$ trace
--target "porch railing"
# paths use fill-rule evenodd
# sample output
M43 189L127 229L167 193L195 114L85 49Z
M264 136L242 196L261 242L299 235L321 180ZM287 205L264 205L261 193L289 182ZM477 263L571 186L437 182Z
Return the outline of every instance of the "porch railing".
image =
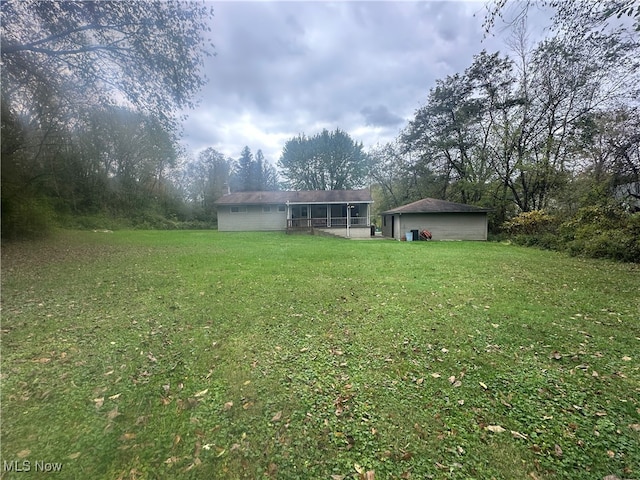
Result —
M347 217L332 217L328 220L325 216L321 218L305 218L287 219L287 229L319 228L328 227L346 227L347 223ZM367 226L367 217L350 217L351 226Z

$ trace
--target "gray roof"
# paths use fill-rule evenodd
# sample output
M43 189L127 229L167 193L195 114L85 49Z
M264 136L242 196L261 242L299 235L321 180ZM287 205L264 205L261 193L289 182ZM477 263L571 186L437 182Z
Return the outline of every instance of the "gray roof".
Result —
M373 200L368 189L361 190L291 191L270 191L248 192L236 192L225 195L214 202L218 205L278 204L295 203L303 203L307 204L314 203L372 203Z
M395 214L418 213L485 213L489 211L489 209L463 204L430 198L426 198L421 200L411 203L383 212L383 214Z

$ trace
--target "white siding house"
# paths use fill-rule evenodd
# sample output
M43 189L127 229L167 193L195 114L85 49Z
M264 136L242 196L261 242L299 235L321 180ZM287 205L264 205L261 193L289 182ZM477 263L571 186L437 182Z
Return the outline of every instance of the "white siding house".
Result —
M487 214L489 210L479 207L429 198L421 200L386 211L382 213L382 232L385 237L399 239L409 232L427 230L431 233L433 240L487 240L488 225Z
M329 191L277 191L255 192L236 192L225 195L216 201L218 217L218 231L303 231L320 230L348 237L362 237L370 235L372 199L369 190L333 190Z

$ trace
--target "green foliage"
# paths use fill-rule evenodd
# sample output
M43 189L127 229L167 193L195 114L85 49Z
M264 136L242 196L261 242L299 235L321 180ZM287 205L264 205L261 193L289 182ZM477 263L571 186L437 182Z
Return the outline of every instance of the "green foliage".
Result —
M362 143L357 143L345 132L339 129L331 132L325 129L321 132L311 137L301 134L287 141L278 164L286 181L287 188L306 190L336 190L357 188L363 186L368 172L368 160L363 150Z
M45 210L49 204L61 215L93 216L114 212L121 217L134 217L137 211L154 210L171 202L174 193L164 175L175 163L178 151L176 141L177 111L192 106L192 97L204 83L200 68L208 46L205 38L212 7L192 2L171 1L107 2L43 2L27 0L1 2L2 26L2 177L3 237L42 234L54 218Z
M583 207L572 217L561 223L558 218L541 211L535 211L522 213L503 225L504 230L514 242L518 244L568 252L571 256L582 256L594 258L605 258L626 262L640 262L640 213L628 213L615 205Z
M1 221L1 228L2 238L11 240L18 239L34 239L46 237L50 234L55 226L55 214L47 199L43 198L37 198L26 196L14 196L10 198L3 198L2 204Z
M559 245L558 241L557 232L559 221L556 217L541 210L535 210L528 212L523 212L506 222L502 226L502 230L509 235L514 242L521 245L538 247L546 249L557 249Z
M608 258L620 261L640 263L640 213L629 213L613 206L599 207L580 208L575 218L562 224L560 231L566 248L570 254L598 258Z
M504 223L503 227L509 234L516 235L528 235L550 233L557 224L557 219L553 216L542 210L533 210L535 211L523 212L510 220Z
M272 191L278 189L277 173L274 167L267 162L261 150L258 150L254 158L249 147L245 146L241 153L240 157L236 162L230 180L231 190L235 192L238 191Z

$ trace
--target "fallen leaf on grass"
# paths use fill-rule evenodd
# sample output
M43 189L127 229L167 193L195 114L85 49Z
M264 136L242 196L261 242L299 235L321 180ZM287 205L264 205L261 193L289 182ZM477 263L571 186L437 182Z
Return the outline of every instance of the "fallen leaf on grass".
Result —
M121 441L126 441L137 438L136 437L136 434L134 433L124 433L120 438Z
M246 410L252 407L254 404L254 403L250 401L245 403L242 406L243 409Z
M118 409L117 405L114 409L107 413L107 416L108 420L112 420L121 414L118 411Z
M440 378L441 376L441 374L437 373L433 373L430 375L434 378Z
M420 378L416 380L416 384L420 385L424 383L424 378Z
M94 398L93 400L95 404L96 409L98 409L102 407L104 403L104 397L99 397L101 398Z
M16 456L19 458L24 458L28 456L31 452L29 449L24 449L17 453Z
M562 354L561 354L557 351L553 351L550 355L549 359L550 358L555 359L555 360L559 360L562 358Z
M120 393L107 397L111 400L115 400L118 399L121 395L121 393Z
M625 355L625 356L622 357L622 360L625 361L630 361L633 359L630 357Z
M194 394L194 398L195 396L196 398L204 396L208 391L208 389L204 389L206 390L203 390Z
M631 424L630 423L629 428L637 432L640 431L640 424Z
M526 435L516 431L511 431L512 437L514 438L526 440L527 438L527 436Z
M194 468L194 467L199 466L202 462L199 458L195 458L193 462L188 466L186 467L184 471L187 472Z
M563 453L562 449L561 448L558 444L555 444L554 450L556 457L562 457Z
M70 459L77 459L81 454L81 452L76 452L71 454L67 457Z
M282 411L278 411L272 418L271 421L273 422L277 422L281 420L282 415Z
M233 402L231 401L227 402L226 402L223 407L223 410L226 411L230 410L233 406Z
M494 433L502 433L506 431L504 428L498 425L489 425L485 427L485 429Z
M332 480L343 480L345 477L345 475L331 475Z
M482 382L479 382L479 385L485 390L489 389L488 388L486 384Z

